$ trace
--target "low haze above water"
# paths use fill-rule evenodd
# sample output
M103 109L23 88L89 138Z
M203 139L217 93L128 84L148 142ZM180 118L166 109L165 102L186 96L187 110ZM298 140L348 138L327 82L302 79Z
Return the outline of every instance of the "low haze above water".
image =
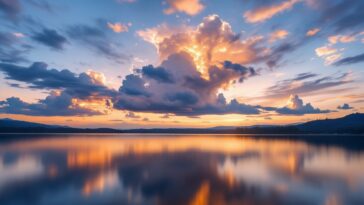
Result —
M101 134L72 134L68 135L43 135L39 137L15 135L1 135L0 148L0 205L15 205L116 204L202 205L243 204L291 204L297 205L304 204L317 205L364 204L364 149L357 146L353 149L347 146L314 144L308 142L283 139L256 138L236 135L213 135Z

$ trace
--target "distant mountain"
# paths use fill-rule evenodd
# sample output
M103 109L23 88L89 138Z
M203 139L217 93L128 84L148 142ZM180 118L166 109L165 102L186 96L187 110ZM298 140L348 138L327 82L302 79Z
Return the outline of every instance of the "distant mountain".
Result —
M243 127L237 128L238 133L252 133L259 134L257 133L266 134L268 133L273 134L308 134L312 133L329 134L337 133L358 134L364 134L364 114L358 113L354 113L341 118L334 119L316 120L300 124L280 126L256 127Z
M358 113L353 114L341 118L310 121L305 123L280 126L270 125L258 125L242 127L223 126L208 128L165 128L143 129L136 129L122 130L107 128L87 129L67 127L63 126L42 124L9 119L0 119L0 133L12 133L16 132L21 133L21 132L28 133L220 133L243 134L308 134L312 133L329 134L337 133L360 134L364 134L364 114Z
M37 123L23 121L15 120L8 118L3 118L5 119L0 119L0 128L34 128L38 127L51 128L58 128L63 126L53 125L49 125Z
M358 113L354 113L341 118L333 119L317 120L304 123L296 126L299 130L304 132L321 133L364 133L364 114Z

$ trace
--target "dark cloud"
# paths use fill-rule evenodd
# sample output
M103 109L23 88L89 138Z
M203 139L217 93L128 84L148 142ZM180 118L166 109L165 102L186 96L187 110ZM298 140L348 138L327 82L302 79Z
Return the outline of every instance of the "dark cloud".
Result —
M128 75L123 81L119 91L118 99L115 103L115 108L133 111L161 113L172 113L178 115L191 116L211 114L226 114L230 113L249 114L258 114L259 110L257 107L243 104L234 99L227 103L222 93L218 94L219 89L226 87L236 81L241 82L245 79L256 75L255 69L226 61L219 65L210 67L208 71L208 76L203 76L195 67L190 55L183 53L173 54L158 67L148 66L138 70L133 74Z
M21 5L19 1L17 0L0 0L0 13L3 13L6 18L11 20L12 21L17 21L18 16L21 11Z
M270 87L266 90L264 98L279 98L287 96L287 93L305 94L315 92L329 88L336 87L353 82L347 78L350 73L344 73L338 76L328 76L317 78L319 75L312 73L300 73L296 77L289 79L279 81L274 85Z
M93 49L96 53L100 54L113 61L121 64L129 60L131 57L119 52L116 47L117 44L110 42L106 34L100 25L96 26L80 25L70 26L67 30L68 36L72 39L77 41Z
M363 62L364 60L364 53L354 56L344 58L334 63L335 66L347 65Z
M2 62L15 63L28 61L24 55L29 52L32 48L31 46L24 44L20 43L18 39L12 34L10 33L0 32L0 61Z
M263 59L268 67L271 68L277 67L281 62L283 57L288 53L290 53L294 51L300 47L303 43L307 43L307 39L301 39L300 41L294 42L286 42L288 41L279 44L276 46L272 48L272 51L270 55L264 57Z
M291 95L288 102L287 106L280 108L275 109L276 112L280 114L289 115L298 115L313 114L328 113L333 111L327 110L322 110L318 108L314 108L310 103L304 104L303 100L301 99L296 95Z
M174 81L172 75L165 69L161 67L157 67L155 68L151 65L147 65L149 66L144 66L141 70L142 75L148 78L153 79L160 82L167 83L173 83Z
M119 92L131 96L147 96L149 95L146 88L143 80L140 76L132 74L126 76L122 83L123 86L119 88Z
M63 90L70 95L74 96L78 98L86 98L90 96L112 96L114 92L108 88L100 81L92 75L94 73L82 73L78 75L66 69L60 70L52 69L48 69L48 65L42 62L36 62L28 67L24 67L12 64L0 63L0 70L6 75L5 79L18 81L23 82L29 85L28 88L45 89L58 89Z
M50 47L56 50L62 50L64 46L67 42L67 39L63 36L59 34L56 30L44 28L42 31L34 33L31 37L34 40L40 43Z
M364 1L350 0L340 0L338 1L325 0L321 1L315 1L313 4L314 7L318 9L321 15L320 19L320 23L324 24L326 26L331 26L336 33L340 33L345 32L353 33L362 31L364 24L364 11L363 13L364 7Z
M350 104L344 103L343 105L339 105L337 108L337 109L346 110L352 109L354 108L349 105Z
M319 75L317 74L308 72L306 73L301 73L295 76L297 77L294 78L290 80L292 81L299 81L314 77L316 77Z
M232 63L231 61L224 61L223 66L226 69L231 69L240 74L241 76L238 80L239 82L243 82L243 81L246 77L248 75L252 76L257 75L257 74L254 68L250 67L246 67L239 64Z
M48 69L47 63L37 62L28 67L17 66L17 65L1 63L0 65L0 69L5 75L7 80L13 80L26 83L28 88L39 89L52 89L50 95L36 103L27 103L18 98L13 97L1 102L0 112L6 113L42 116L92 115L105 114L112 106L111 100L117 93L117 92L105 86L104 82L102 80L102 74L91 71L87 73L82 73L78 75L66 69L62 70ZM82 102L94 102L94 101L98 102L102 108L98 108L94 109L86 106L82 106ZM19 84L13 84L17 86Z
M0 101L0 113L14 114L18 114L36 116L72 116L95 115L105 114L104 113L72 104L72 97L66 93L62 93L59 95L55 93L52 93L44 99L39 101L35 103L28 103L21 100L20 98L14 97L7 98L5 101Z

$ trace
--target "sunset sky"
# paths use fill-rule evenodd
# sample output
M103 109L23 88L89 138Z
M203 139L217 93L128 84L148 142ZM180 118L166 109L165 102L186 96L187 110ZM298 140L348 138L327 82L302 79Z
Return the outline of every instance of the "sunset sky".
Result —
M0 117L43 123L82 127L108 127L125 129L132 128L242 126L260 124L288 124L318 119L339 117L355 112L364 112L364 1L359 0L146 0L0 0Z

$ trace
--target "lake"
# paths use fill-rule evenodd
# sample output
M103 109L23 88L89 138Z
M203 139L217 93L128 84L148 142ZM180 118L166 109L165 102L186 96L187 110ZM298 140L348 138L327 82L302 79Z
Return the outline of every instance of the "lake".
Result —
M364 145L359 143L319 143L308 140L278 139L263 137L256 138L248 135L230 135L122 134L47 134L40 135L19 134L1 134L0 139L0 205L91 205L95 204L188 205L258 204L327 205L364 205Z

